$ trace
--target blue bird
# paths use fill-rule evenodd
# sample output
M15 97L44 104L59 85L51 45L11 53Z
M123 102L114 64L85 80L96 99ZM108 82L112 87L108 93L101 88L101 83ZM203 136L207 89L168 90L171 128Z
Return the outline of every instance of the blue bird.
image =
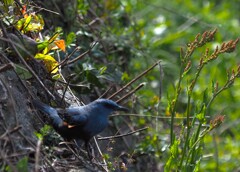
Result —
M105 99L98 99L88 104L83 106L71 107L64 109L56 109L52 107L37 100L33 100L33 104L36 108L45 113L50 117L53 128L64 138L67 140L80 139L84 141L89 155L89 143L90 139L104 130L108 125L108 117L112 112L117 111L128 111L128 109L124 107L119 105L115 102L111 100ZM64 120L58 115L63 113Z

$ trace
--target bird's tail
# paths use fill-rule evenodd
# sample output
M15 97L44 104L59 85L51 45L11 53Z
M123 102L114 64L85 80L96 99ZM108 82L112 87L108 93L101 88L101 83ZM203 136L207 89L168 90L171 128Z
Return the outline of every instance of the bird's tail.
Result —
M34 106L34 107L38 109L44 113L49 114L47 115L51 118L53 127L57 129L63 122L63 121L59 116L57 110L52 107L37 100L33 100L32 102Z

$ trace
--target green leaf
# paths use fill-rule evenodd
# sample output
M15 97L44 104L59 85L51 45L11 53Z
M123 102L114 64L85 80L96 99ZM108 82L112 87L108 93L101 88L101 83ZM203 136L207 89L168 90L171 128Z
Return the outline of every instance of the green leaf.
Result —
M197 172L200 171L200 165L201 159L200 159L196 161L195 167L193 172Z
M34 132L34 133L38 139L42 140L49 132L51 128L49 125L44 125L40 130L40 132Z
M23 27L26 19L25 18L21 18L23 19L18 20L16 24L15 25L15 26L17 30L21 30Z
M177 140L176 139L170 149L171 155L173 158L177 158L178 156L178 154L179 150L178 152L179 141Z
M70 32L67 36L66 40L66 44L67 46L74 42L76 38L76 34L74 32Z
M107 69L107 67L105 66L101 68L100 68L99 72L100 70L100 75L104 74Z
M17 166L18 171L24 172L28 172L28 157L24 156L26 157L24 157L18 161Z
M49 42L48 41L45 41L38 43L37 46L38 51L40 52L46 48L47 46L48 48Z
M121 80L126 81L130 80L130 78L127 72L124 72L122 75Z
M16 69L16 73L21 77L19 78L26 80L26 79L30 79L32 76L32 74L24 67L20 65L16 64L15 65Z
M43 140L43 135L41 133L35 132L34 131L35 136L40 140Z
M173 162L173 158L171 157L170 157L165 165L164 170L165 172L169 172L171 168L171 166Z
M102 85L97 77L92 73L90 72L92 71L86 71L86 75L88 82L89 82L97 86L102 87Z

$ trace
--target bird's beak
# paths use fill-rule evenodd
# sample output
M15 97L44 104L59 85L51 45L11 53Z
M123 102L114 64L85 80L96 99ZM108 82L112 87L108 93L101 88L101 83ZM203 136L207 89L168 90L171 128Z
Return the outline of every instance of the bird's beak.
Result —
M120 111L128 112L129 110L129 109L122 106L119 106L117 110Z

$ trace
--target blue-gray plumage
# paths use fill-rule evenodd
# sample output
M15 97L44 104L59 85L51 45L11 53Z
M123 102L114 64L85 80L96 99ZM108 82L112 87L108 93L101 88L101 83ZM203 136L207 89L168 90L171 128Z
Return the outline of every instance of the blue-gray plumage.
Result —
M104 130L108 125L108 117L112 112L117 111L127 111L128 109L124 107L119 105L115 102L111 100L105 99L98 99L85 106L71 107L61 110L56 109L37 100L33 100L33 105L40 110L48 115L52 121L52 125L57 132L64 138L68 140L75 139L79 139L84 140L87 145L89 140L94 136L98 134ZM59 116L60 112L64 114L64 120Z

